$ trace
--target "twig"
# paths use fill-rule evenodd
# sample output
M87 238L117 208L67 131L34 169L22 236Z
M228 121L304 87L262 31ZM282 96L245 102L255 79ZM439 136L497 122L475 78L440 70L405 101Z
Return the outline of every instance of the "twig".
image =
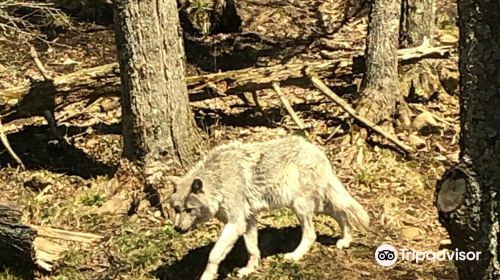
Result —
M52 79L52 78L48 73L48 72L45 68L40 60L37 52L34 46L30 44L30 55L34 61L36 66L46 81L51 81Z
M0 119L0 139L2 143L11 156L24 171L25 167L22 161L17 155L12 148L7 137L5 133L3 124L2 123Z
M44 109L43 114L48 124L51 131L59 142L63 145L67 144L67 143L64 138L59 132L57 129L57 123L53 114L50 110L45 110ZM45 81L49 81L49 82L53 81L52 77L49 75L43 64L40 60L37 52L34 46L30 44L29 43L30 49L30 55L34 61L36 66L42 75Z
M329 135L325 141L325 143L326 143L332 139L341 128L342 126L340 125L336 127L333 132Z
M278 83L276 82L272 83L273 88L287 111L290 115L293 121L296 123L300 130L304 130L307 128L306 127L302 121L293 109L287 98L284 96Z
M407 153L411 154L415 151L411 147L405 144L400 141L393 135L384 131L383 129L362 117L358 115L354 109L346 102L338 96L332 91L318 78L312 75L308 75L313 84L325 95L331 99L337 104L345 111L357 120L369 128L370 128L392 142Z
M53 114L50 110L45 110L44 109L43 114L48 124L51 131L61 145L68 145L67 141L66 141L61 133L60 134L57 128L57 123Z

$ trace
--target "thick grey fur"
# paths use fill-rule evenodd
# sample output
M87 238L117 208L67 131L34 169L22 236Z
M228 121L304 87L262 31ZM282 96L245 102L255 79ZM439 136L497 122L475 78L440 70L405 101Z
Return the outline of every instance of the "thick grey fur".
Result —
M285 258L298 261L308 252L316 238L312 217L316 212L332 216L342 227L342 238L337 241L337 248L348 247L352 239L350 232L351 227L359 229L367 229L369 225L369 216L362 206L350 195L334 173L326 155L319 147L298 136L288 136L282 138L262 142L244 143L235 141L214 148L188 172L184 176L171 178L175 185L175 190L170 199L170 205L177 211L174 225L177 230L184 232L196 225L207 221L214 217L223 222L225 226L219 239L210 253L207 266L201 280L216 279L219 263L225 258L239 237L243 235L249 256L248 265L237 272L240 277L252 273L259 266L260 252L257 243L257 216L259 212L288 207L294 211L302 225L302 240L293 252L285 254Z

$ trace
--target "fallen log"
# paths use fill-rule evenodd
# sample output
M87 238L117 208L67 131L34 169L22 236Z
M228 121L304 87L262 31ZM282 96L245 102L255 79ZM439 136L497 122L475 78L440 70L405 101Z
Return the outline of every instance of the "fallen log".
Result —
M51 272L54 264L63 256L63 254L68 248L64 242L92 243L101 238L100 236L92 234L64 230L47 227L29 225L21 223L22 207L13 203L0 201L0 264L9 266L24 267L30 269L40 269Z
M84 100L91 100L98 97L111 90L118 90L120 84L118 67L117 63L110 64L82 70L65 75L56 77L50 80L32 82L31 84L19 86L0 91L0 115L5 116L10 114L14 111L19 115L27 117L35 115L42 115L45 110L53 111L72 103ZM101 91L95 92L99 89L105 89L105 91Z
M7 122L17 118L38 115L42 115L45 110L56 111L71 104L85 100L94 100L104 95L109 94L119 95L120 86L119 69L117 62L97 67L82 70L43 81L15 87L0 91L0 116L4 117ZM362 57L362 52L352 52L340 56L334 59L329 60L301 63L294 63L258 68L251 68L189 77L185 78L188 86L190 101L197 101L237 93L271 87L273 82L291 81L296 80L303 81L308 78L304 73L305 68L313 71L319 78L336 77L352 73L354 60L359 61ZM451 46L434 47L403 49L398 51L398 56L402 62L429 57L444 57L452 50ZM362 62L354 64L362 66Z

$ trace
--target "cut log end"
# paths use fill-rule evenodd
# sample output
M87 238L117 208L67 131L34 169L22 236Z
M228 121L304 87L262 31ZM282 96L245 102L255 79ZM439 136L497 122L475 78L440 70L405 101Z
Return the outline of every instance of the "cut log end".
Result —
M440 214L444 217L448 217L453 213L461 212L466 203L466 207L470 206L467 202L471 195L468 192L472 186L470 170L466 162L461 161L457 164L446 171L436 185L435 200L435 204Z
M461 205L465 199L466 191L466 183L465 179L461 178L456 179L450 178L443 181L439 190L437 198L437 206L439 211L448 213L453 211Z

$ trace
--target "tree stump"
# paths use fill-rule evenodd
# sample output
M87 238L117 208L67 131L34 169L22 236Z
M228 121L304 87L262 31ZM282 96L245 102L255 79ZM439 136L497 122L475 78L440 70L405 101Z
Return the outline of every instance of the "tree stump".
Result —
M33 270L38 269L45 271L52 271L53 265L63 256L63 252L68 250L68 245L61 242L91 243L101 238L101 236L85 233L69 231L47 227L23 224L21 220L23 207L13 203L0 201L0 265L4 265L14 267L20 267Z
M0 264L13 265L22 264L31 268L36 266L34 243L37 233L34 229L21 223L22 209L18 206L14 204L5 202L0 202Z

